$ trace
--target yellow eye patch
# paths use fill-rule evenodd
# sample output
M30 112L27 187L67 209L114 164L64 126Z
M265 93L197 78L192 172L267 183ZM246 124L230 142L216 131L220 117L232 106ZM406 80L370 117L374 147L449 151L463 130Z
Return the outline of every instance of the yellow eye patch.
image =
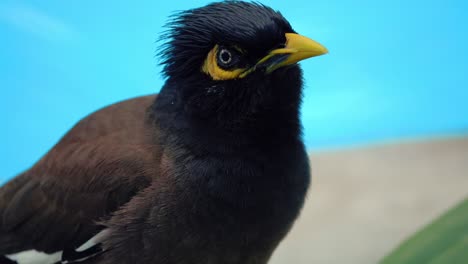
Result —
M244 76L240 77L241 73L245 71L245 69L239 69L227 70L220 68L217 62L217 58L219 46L215 44L215 47L209 52L207 57L205 60L201 70L205 73L211 76L213 80L230 80L238 78L242 78Z

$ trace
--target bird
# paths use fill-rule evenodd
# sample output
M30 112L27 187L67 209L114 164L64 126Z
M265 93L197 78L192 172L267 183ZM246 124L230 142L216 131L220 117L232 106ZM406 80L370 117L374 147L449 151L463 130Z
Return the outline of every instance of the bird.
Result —
M158 54L165 82L159 93L130 99L102 108L79 121L35 165L8 181L0 190L0 263L75 263L98 264L122 263L183 264L263 264L268 262L274 251L291 228L300 213L307 195L311 178L309 161L302 137L300 111L303 89L303 79L299 61L328 53L327 49L317 42L296 32L280 12L258 2L224 1L174 13L161 36L163 40Z

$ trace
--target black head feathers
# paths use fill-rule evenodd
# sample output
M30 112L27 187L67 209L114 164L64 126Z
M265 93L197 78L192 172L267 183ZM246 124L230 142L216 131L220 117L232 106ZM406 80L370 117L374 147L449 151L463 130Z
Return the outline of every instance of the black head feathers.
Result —
M168 30L163 38L166 42L160 54L164 73L168 79L165 87L161 92L162 98L168 97L167 89L173 92L167 102L171 103L168 109L178 106L181 112L186 113L199 119L229 128L243 126L249 123L256 127L258 120L264 120L275 112L280 112L283 117L296 123L302 88L301 71L296 62L327 53L326 48L314 41L295 32L287 20L278 12L259 3L236 1L225 1L207 5L207 6L177 13L168 24Z
M203 7L180 12L174 15L172 20L167 24L168 30L162 38L165 44L160 56L164 74L168 77L183 77L198 73L209 51L216 45L233 45L245 49L259 57L265 55L270 50L277 47L285 42L285 34L294 32L287 20L278 12L262 4L238 1L226 1L208 5Z

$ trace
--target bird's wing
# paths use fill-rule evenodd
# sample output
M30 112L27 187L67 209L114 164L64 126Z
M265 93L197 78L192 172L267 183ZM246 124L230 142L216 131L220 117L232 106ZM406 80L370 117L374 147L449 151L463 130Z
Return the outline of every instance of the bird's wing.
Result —
M155 96L146 96L122 102L103 109L82 120L45 156L29 170L18 176L0 188L0 256L32 249L48 253L76 248L98 233L101 228L97 223L110 217L111 213L127 202L138 192L150 185L152 179L157 173L158 147L151 143L154 132L150 123L146 121L146 110L154 102Z

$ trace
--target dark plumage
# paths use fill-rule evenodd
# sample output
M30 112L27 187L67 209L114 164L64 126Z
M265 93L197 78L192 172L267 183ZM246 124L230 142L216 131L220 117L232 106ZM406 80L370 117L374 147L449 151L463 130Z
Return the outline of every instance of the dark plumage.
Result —
M227 1L179 13L173 19L165 36L168 40L161 53L162 62L167 80L159 95L136 98L109 106L83 119L45 156L32 168L13 179L0 189L0 263L20 258L14 253L32 249L48 253L60 251L61 261L104 264L117 263L208 263L266 263L275 248L291 227L302 206L309 183L309 165L302 141L299 114L302 86L301 71L296 61L325 53L325 49L317 43L296 34L280 13L258 3ZM81 245L99 233L88 246Z

